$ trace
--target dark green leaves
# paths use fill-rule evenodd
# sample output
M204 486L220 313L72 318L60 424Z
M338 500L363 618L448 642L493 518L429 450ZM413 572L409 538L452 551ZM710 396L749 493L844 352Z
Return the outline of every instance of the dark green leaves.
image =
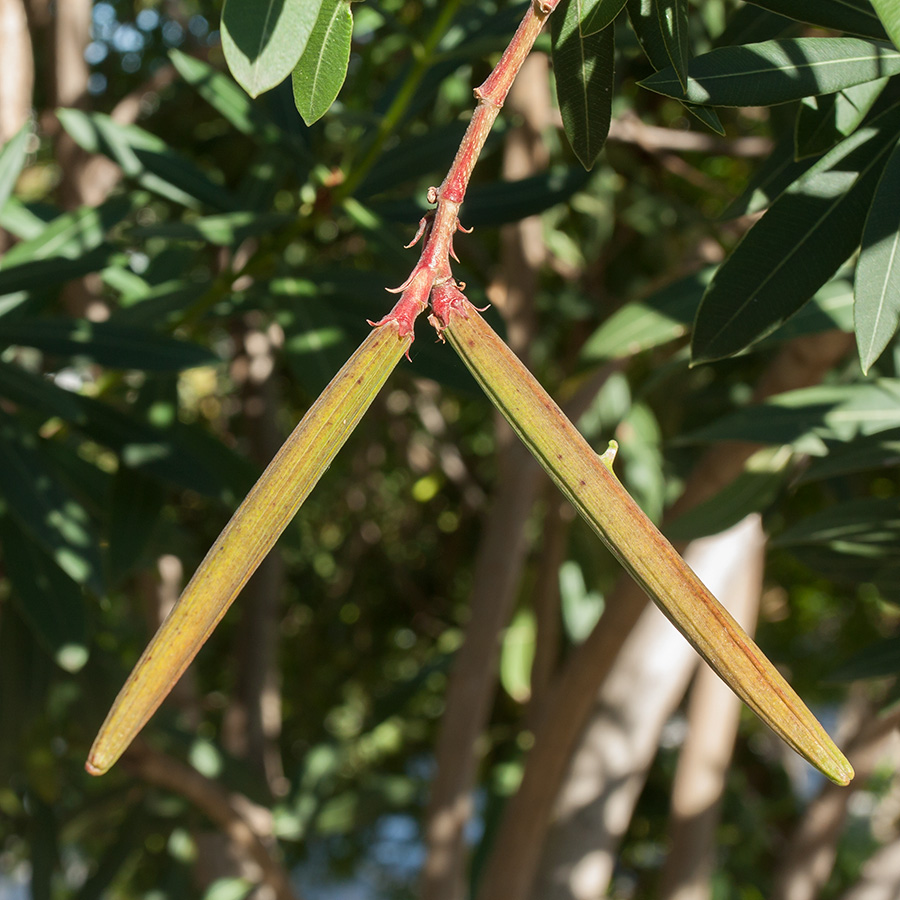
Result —
M875 13L869 0L816 0L812 3L807 0L749 0L755 5L765 9L796 20L840 31L881 39L885 37L884 30Z
M323 0L227 0L222 13L222 45L229 68L237 81L253 98L277 86L292 72L304 50L316 24Z
M553 61L558 99L566 135L578 159L587 170L591 169L605 142L610 123L614 68L614 40L612 27L591 35L584 32L582 0L567 0L551 19L553 46Z
M585 35L594 34L603 30L614 21L625 4L625 0L584 0L582 7L583 15L581 32Z
M855 324L860 361L864 372L877 360L900 326L900 146L896 146L893 151L884 170L868 215L862 240L862 249L856 272Z
M641 82L642 86L665 95L699 104L730 106L763 106L780 104L808 96L830 93L900 72L900 53L885 45L854 38L799 38L715 49L690 61L687 85L683 88L674 68L659 71Z
M349 0L323 0L318 19L292 75L293 94L296 106L308 126L325 114L337 96L345 79L349 60L352 31L352 19Z
M763 218L751 229L716 274L699 309L691 348L695 362L722 358L743 349L799 309L852 253L860 240L871 199L885 163L900 130L900 107L893 108L847 139L801 176L776 200Z
M667 54L677 77L683 89L686 88L688 65L690 54L690 49L688 37L688 10L686 0L656 0L657 10L661 31Z

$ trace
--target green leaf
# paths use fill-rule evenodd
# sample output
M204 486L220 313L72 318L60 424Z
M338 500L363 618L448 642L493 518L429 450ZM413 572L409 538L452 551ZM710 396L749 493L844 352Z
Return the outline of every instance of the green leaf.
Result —
M720 215L720 220L726 220L747 214L756 213L770 206L771 202L813 165L815 159L807 158L799 161L795 159L793 135L779 141L771 153L759 166L749 180L745 189Z
M105 114L89 113L74 109L57 110L57 117L70 136L87 152L104 154L121 166L126 175L145 188L180 205L192 208L200 203L222 210L234 209L237 203L229 191L214 181L194 163L176 152L157 136L134 125L121 125Z
M122 465L115 474L110 499L108 561L111 582L117 583L139 563L142 554L149 542L164 504L165 493L158 482L139 471Z
M900 427L900 381L893 379L880 379L845 385L823 385L786 392L767 401L729 414L709 425L683 436L679 441L685 443L730 440L738 440L769 444L792 444L799 449L821 455L827 453L828 442L845 442L854 440L860 435L875 434Z
M822 27L883 40L887 36L869 0L789 0L747 0L755 5L765 9L796 20Z
M592 168L605 142L610 126L614 68L614 30L610 27L596 34L586 35L582 32L581 0L566 0L564 6L551 18L552 53L557 95L566 135L576 155L586 170Z
M829 446L827 455L820 458L813 458L799 479L800 483L822 480L854 473L880 469L895 469L900 463L900 429L889 429L883 432L858 437L851 441L838 443Z
M54 257L47 259L38 259L6 268L0 269L0 298L18 292L47 288L104 268L115 258L120 256L120 251L105 243L73 259L65 257ZM3 307L4 312L9 310Z
M132 195L132 197L115 197L96 207L83 207L60 215L47 224L37 236L13 246L0 261L2 272L26 262L37 260L47 260L53 257L73 260L77 260L88 252L100 246L109 231L139 206L146 195Z
M672 67L652 75L640 82L641 86L664 95L698 104L736 107L776 105L809 96L830 93L900 72L900 53L886 45L855 38L798 38L763 42L744 46L718 48L691 60L688 70L688 84L684 89Z
M730 16L725 29L714 41L714 47L748 44L773 39L792 36L798 29L796 22L790 19L753 5L747 4L738 7Z
M506 630L501 647L500 668L501 684L512 699L519 703L526 703L531 695L531 671L535 653L536 635L536 621L533 612L529 609L521 609Z
M624 358L670 342L688 333L705 288L715 272L715 267L709 267L677 281L654 293L644 300L629 303L611 316L589 337L581 351L580 360L589 364Z
M868 214L862 239L862 248L856 272L855 287L856 294L855 309L856 333L861 366L865 374L883 352L900 327L900 199L900 145L896 145L883 172Z
M900 48L900 0L871 0L873 6L882 24L895 47Z
M349 61L353 24L349 0L323 0L317 22L292 73L292 85L295 104L306 124L311 125L325 114L336 98L345 80Z
M581 29L583 35L588 36L602 31L616 19L625 4L625 0L583 0L582 9L583 14Z
M200 217L184 222L165 222L153 225L135 227L131 233L138 237L162 237L170 239L200 241L222 246L232 246L248 237L275 230L296 219L296 214L271 212L261 213L250 211L238 211L219 215Z
M668 57L679 81L684 90L687 86L687 73L690 54L688 10L686 0L656 0L657 12L659 19L661 32Z
M894 555L900 536L900 502L897 498L883 499L866 499L851 500L822 510L795 523L771 541L774 546L784 547L800 545L819 544L825 545L835 552L864 557L871 559Z
M253 97L277 86L292 72L304 50L316 24L324 0L225 0L221 22L222 45L226 61L236 81Z
M863 121L888 82L889 78L884 78L851 87L830 95L805 98L800 102L795 128L795 158L800 159L810 156L817 156L829 150L843 139L853 133Z
M832 672L828 680L839 682L890 676L900 673L900 636L893 636L871 644L845 661Z
M25 123L18 132L5 143L0 151L0 209L2 209L11 194L25 161L30 129L29 124Z
M278 143L284 136L277 125L265 115L261 105L253 103L244 91L239 88L231 79L205 62L177 50L171 50L169 55L173 64L185 80L217 111L233 126L243 134L262 140L266 143Z
M22 616L38 642L60 667L70 672L76 672L82 668L89 655L87 643L87 622L81 588L57 566L50 557L7 517L0 516L0 537L4 551L3 562Z
M673 541L694 539L722 532L736 524L748 514L765 511L779 495L790 473L788 466L792 455L788 447L760 450L748 460L742 473L712 497L683 513L664 528L667 537Z
M886 158L900 129L900 106L894 107L832 150L789 187L742 240L718 270L700 305L693 337L692 356L694 362L720 359L744 349L798 310L855 250L862 232L868 207Z
M4 414L0 418L0 500L19 526L29 534L69 577L79 584L86 584L99 593L102 589L100 560L96 550L98 544L88 513L61 485L47 464L37 438L20 428L15 420Z
M199 345L161 335L149 330L119 324L113 321L95 322L82 319L20 319L15 322L0 318L0 342L5 344L30 346L56 356L73 356L90 360L98 364L115 368L154 371L175 371L218 363L218 359L211 351Z
M80 407L72 393L59 387L52 381L46 378L5 362L0 362L0 395L27 409L39 412L47 417L58 416L67 421L76 421L80 416Z
M576 560L567 560L560 567L558 576L562 617L566 633L573 643L579 643L585 640L599 620L604 610L605 602L604 597L598 592L588 590L582 569Z
M625 0L630 22L640 45L651 65L656 71L669 67L671 62L654 0ZM717 133L724 135L725 131L716 113L713 109L684 102L685 109Z

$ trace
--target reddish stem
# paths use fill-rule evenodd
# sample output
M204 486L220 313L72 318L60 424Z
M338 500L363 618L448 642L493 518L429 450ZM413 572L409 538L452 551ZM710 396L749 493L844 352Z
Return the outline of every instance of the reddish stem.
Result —
M417 317L427 306L434 287L454 284L449 257L454 256L452 239L456 231L461 229L458 215L475 165L488 135L516 76L548 17L561 0L536 0L529 8L499 62L485 81L473 91L478 103L450 170L439 188L430 188L428 200L437 204L435 209L420 228L426 239L418 263L400 289L402 294L391 312L373 325L377 327L392 322L398 323L400 337L411 334Z

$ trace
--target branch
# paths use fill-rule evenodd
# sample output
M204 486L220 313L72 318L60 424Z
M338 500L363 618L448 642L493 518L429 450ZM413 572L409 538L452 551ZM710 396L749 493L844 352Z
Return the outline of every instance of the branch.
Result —
M277 900L298 900L299 895L292 888L287 872L275 857L277 846L274 836L272 816L270 811L254 803L242 794L228 790L183 762L154 750L142 742L136 742L121 761L135 776L146 782L184 797L213 822L225 834L239 857L254 864L258 870L260 882L270 888Z

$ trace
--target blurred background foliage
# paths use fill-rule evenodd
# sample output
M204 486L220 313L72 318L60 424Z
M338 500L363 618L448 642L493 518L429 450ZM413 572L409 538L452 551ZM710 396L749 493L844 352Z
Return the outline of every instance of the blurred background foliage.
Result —
M383 289L403 282L415 255L402 249L454 154L478 85L521 17L522 5L498 0L368 0L354 6L355 32L348 80L335 107L313 128L302 125L287 84L252 102L224 71L218 33L221 4L188 0L86 3L85 31L67 33L47 5L32 0L24 33L33 65L28 121L6 129L0 167L0 508L0 897L235 897L260 890L209 807L125 762L96 781L81 768L95 731L143 645L268 458L392 299ZM679 104L635 86L651 70L624 18L618 19L614 128L601 162L586 174L568 147L553 109L546 109L540 136L547 165L513 181L504 171L504 149L524 119L515 103L501 118L475 174L461 218L476 233L457 238L458 275L498 328L522 325L504 306L504 227L536 215L543 248L526 312L528 364L562 403L586 395L580 426L599 449L618 438L617 473L655 520L678 497L703 447L725 440L785 449L756 458L729 490L673 520L672 536L684 540L715 533L758 511L771 535L759 632L761 644L832 727L839 709L890 708L900 659L897 637L899 358L892 347L863 379L850 341L814 385L754 405L755 384L791 342L852 331L851 276L843 269L802 312L748 354L690 369L686 338L710 270L736 242L761 204L748 182L791 134L798 106L721 110L725 139L708 134ZM147 731L145 751L185 761L212 784L268 812L262 832L273 859L293 874L297 896L397 898L417 896L425 817L447 682L467 621L484 518L492 507L506 436L466 372L423 322L410 354L282 539L273 563L258 575ZM818 786L744 716L725 792L712 891L716 898L771 897L771 871ZM492 714L482 736L474 817L465 830L477 877L504 802L519 782L536 725L528 713L538 628L532 598L541 582L555 502L544 492L522 524L527 544L514 617L504 635ZM615 897L657 897L674 769L684 734L684 708L672 715L617 858ZM552 573L559 603L555 652L563 660L592 632L620 571L584 527L561 512L562 551ZM859 786L823 897L841 897L874 849L897 838L897 777L887 769ZM763 8L726 0L704 0L691 8L693 53L739 38L826 33ZM62 46L68 39L83 63L66 75Z

